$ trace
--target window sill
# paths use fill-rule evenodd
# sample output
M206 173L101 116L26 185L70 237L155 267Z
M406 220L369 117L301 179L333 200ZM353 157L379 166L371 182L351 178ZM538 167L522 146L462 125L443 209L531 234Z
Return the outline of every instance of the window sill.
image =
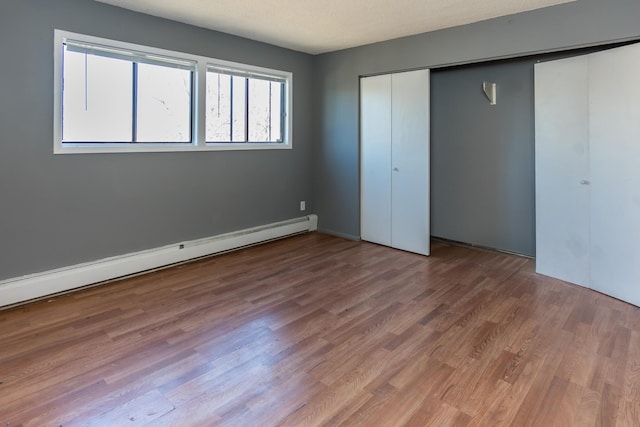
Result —
M187 143L179 144L174 143L158 144L146 144L142 143L130 144L82 143L84 144L65 143L54 146L54 154L84 154L101 153L164 152L191 152L214 151L227 151L287 149L291 149L293 145L282 143L208 143L204 146Z

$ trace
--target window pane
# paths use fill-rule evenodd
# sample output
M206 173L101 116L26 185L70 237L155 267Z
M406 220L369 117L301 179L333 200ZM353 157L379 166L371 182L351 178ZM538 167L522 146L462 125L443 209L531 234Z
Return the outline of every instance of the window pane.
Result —
M270 109L270 82L266 80L250 79L249 84L249 140L253 142L263 142L268 141L270 125L269 113Z
M137 142L191 142L191 87L192 71L149 64L139 63L138 68L138 77Z
M269 142L282 142L282 104L284 85L283 83L271 82L271 100L270 131Z
M232 142L246 142L247 138L246 133L246 83L247 79L243 77L233 76L232 81L233 92L232 99Z
M253 142L276 142L280 140L281 136L281 127L280 123L281 111L281 83L258 79L250 79L249 84L249 140Z
M283 142L283 99L285 84L284 82L224 73L213 70L207 72L206 123L206 142Z
M67 51L65 46L63 61L63 131L62 139L66 142L132 142L132 63L127 61L81 53Z
M246 142L246 78L213 72L207 72L206 123L206 142Z
M229 142L231 139L231 76L218 73L208 72L206 80L206 142Z

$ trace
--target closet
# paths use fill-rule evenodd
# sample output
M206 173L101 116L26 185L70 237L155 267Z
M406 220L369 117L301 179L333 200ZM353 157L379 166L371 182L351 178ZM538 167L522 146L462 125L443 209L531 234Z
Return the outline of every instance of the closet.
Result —
M429 70L414 71L360 78L361 194L361 239L428 256L430 250L429 179Z
M584 286L640 306L640 79L640 45L636 44L582 56L535 64L536 172L536 272Z

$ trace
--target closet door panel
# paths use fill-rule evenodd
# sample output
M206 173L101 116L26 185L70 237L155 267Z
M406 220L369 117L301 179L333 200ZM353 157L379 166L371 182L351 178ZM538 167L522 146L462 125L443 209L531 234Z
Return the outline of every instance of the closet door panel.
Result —
M592 259L591 264L591 288L640 306L640 45L632 45L590 55L590 100L591 174L592 178L591 207L592 216L591 227Z
M589 81L588 58L583 56L535 64L535 167L536 221L536 272L584 286L590 286L590 261L589 142L589 104L588 93Z
M391 146L391 75L386 75L361 78L361 98L360 102L361 114L361 211L361 239L368 241L391 246Z
M392 74L392 152L391 156L392 174L392 222L392 246L401 249L421 254L428 255L430 247L429 181L429 69L409 72Z

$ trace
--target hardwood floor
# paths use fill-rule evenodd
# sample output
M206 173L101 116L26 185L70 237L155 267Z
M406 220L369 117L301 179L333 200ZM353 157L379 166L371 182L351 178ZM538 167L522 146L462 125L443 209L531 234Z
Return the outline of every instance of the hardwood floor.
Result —
M521 257L434 242L428 258L367 243L349 241L315 232L113 283L61 297L0 312L0 426L81 426L164 425L293 426L317 425L412 426L640 426L640 309L600 294L534 273L534 262Z

